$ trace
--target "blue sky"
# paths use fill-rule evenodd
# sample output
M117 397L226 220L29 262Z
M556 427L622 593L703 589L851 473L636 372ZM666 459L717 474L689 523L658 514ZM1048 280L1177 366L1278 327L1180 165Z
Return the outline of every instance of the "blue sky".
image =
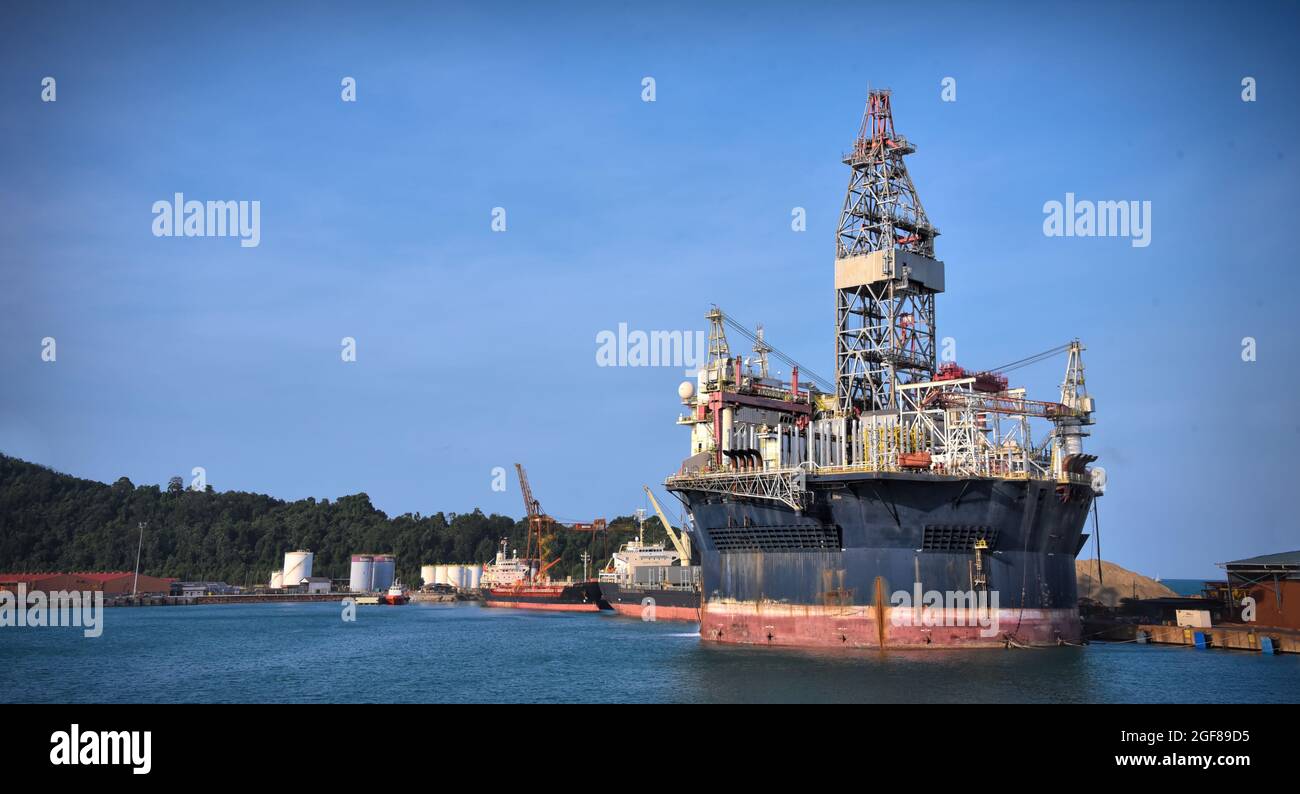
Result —
M1100 510L1105 557L1155 576L1212 576L1215 562L1300 546L1290 485L1300 431L1293 207L1297 184L1295 4L921 4L881 25L863 4L368 4L230 4L219 12L176 4L28 4L9 8L0 52L0 451L87 478L157 483L202 465L215 488L331 498L364 490L388 513L473 510L522 514L518 490L491 491L492 469L523 461L545 510L570 520L624 514L644 504L640 483L661 481L687 452L686 432L674 425L680 368L598 368L595 335L605 329L704 329L703 313L714 301L821 374L833 373L833 237L848 174L838 157L855 136L868 84L893 88L897 126L920 150L908 160L949 272L937 319L965 366L994 366L1081 336L1099 420L1089 444L1111 476ZM190 198L261 201L261 245L250 249L229 238L154 238L151 205L178 192ZM1069 192L1086 199L1152 201L1152 241L1044 237L1042 205ZM1019 372L1016 380L1051 400L1064 360ZM40 102L42 77L57 78L57 102ZM340 101L342 77L357 79L357 103ZM1242 77L1257 78L1258 102L1241 101ZM506 207L508 232L491 231L491 208ZM357 362L340 362L343 336L357 339ZM791 208L807 208L807 232L790 230ZM57 339L57 363L41 361L41 339ZM1258 361L1241 361L1242 337L1257 339ZM957 102L940 101L942 78L957 80ZM642 77L656 79L657 102L641 102Z

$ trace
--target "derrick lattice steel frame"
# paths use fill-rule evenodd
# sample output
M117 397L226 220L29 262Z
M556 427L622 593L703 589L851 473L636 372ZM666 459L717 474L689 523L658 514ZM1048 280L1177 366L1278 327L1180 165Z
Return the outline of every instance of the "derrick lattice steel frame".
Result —
M935 290L908 279L905 267L896 267L894 251L904 251L933 259L937 229L930 223L902 158L916 148L894 131L890 95L888 90L870 90L858 139L842 161L852 169L836 237L836 260L879 252L884 252L884 279L871 283L836 289L836 384L838 408L847 413L854 408L878 410L900 407L895 392L897 385L932 379L935 369Z

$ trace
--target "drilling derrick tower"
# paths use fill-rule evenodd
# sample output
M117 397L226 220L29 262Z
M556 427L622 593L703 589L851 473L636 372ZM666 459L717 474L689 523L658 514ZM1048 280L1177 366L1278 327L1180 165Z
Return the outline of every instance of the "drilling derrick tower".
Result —
M851 173L835 238L836 370L834 385L817 377L715 306L709 313L709 360L693 381L680 384L678 425L690 428L689 452L665 484L690 512L695 554L700 561L699 620L701 638L722 643L836 647L1036 647L1078 643L1084 635L1078 608L1076 558L1089 536L1084 527L1107 478L1085 447L1096 407L1085 381L1082 344L1076 340L989 370L964 369L955 361L937 362L936 299L945 289L945 264L934 255L938 230L928 219L904 161L916 148L895 130L889 91L871 90L854 145L842 158ZM1069 351L1059 402L1031 399L1004 374ZM963 594L968 603L949 609L950 600L924 617L932 593ZM732 330L753 343L753 360L726 341ZM769 355L791 368L788 382L768 372Z
M902 158L917 149L894 129L889 90L870 90L858 138L843 161L852 171L837 232L835 274L836 306L836 379L837 405L841 416L857 411L890 410L899 408L898 386L933 379L936 367L935 296L944 290L944 265L934 256L934 239L939 233L927 216Z

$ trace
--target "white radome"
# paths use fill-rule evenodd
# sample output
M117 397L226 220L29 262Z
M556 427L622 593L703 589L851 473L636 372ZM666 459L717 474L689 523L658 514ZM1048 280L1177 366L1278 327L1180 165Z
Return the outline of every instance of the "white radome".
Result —
M695 385L689 381L683 381L679 386L677 392L679 396L683 401L690 400L695 394Z
M1105 469L1101 467L1093 467L1090 471L1092 489L1099 495L1104 494L1107 483L1107 474Z

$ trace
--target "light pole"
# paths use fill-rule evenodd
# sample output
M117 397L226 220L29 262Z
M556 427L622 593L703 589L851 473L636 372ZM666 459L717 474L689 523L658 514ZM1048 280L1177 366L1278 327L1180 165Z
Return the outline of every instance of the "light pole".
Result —
M140 531L137 552L137 557L135 569L135 573L133 583L133 599L138 594L138 584L139 568L142 545L143 533L148 522L139 522L139 529Z

